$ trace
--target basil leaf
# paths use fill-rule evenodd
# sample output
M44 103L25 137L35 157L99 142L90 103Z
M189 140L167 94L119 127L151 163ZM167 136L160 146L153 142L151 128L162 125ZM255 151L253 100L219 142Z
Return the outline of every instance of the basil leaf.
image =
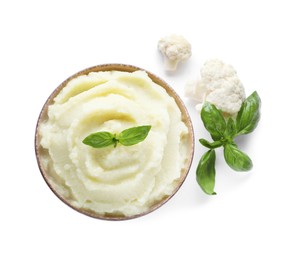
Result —
M223 136L224 132L226 128L226 123L223 116L219 110L217 109L215 105L208 103L210 102L205 102L202 108L201 113L201 118L203 122L205 127L211 135L214 141L220 140Z
M215 152L214 150L210 150L204 154L201 158L197 167L196 172L196 178L199 185L204 192L210 195L215 195L214 189L215 183L215 163L216 157Z
M247 171L251 169L253 165L251 160L248 155L239 150L236 145L230 144L226 144L224 147L224 156L225 160L227 163L233 170L238 171Z
M261 101L259 96L255 90L248 98L244 100L241 107L236 119L237 133L236 135L247 134L252 132L256 127L259 121L260 117L260 109Z
M200 141L199 142L204 146L210 149L212 149L217 148L222 146L224 144L220 141L216 141L211 143L208 141L202 138L198 140Z
M117 141L115 137L116 136L109 132L97 132L87 136L83 141L84 144L91 146L95 148L100 148L108 146L113 144L116 145Z
M231 139L235 136L236 132L236 130L235 121L230 117L227 122L226 125L226 129L224 135L227 138Z
M147 136L151 128L151 126L149 125L144 125L146 126L142 126L134 127L130 128L123 131L118 135L118 139L119 143L126 146L130 146L138 143L144 140Z

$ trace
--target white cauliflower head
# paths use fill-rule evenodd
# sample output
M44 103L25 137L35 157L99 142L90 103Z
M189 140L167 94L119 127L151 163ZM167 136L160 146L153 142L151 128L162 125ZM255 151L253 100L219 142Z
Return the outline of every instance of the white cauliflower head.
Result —
M176 70L178 63L187 60L191 55L191 46L189 42L182 36L178 35L172 35L174 34L167 36L160 39L158 43L158 47L159 51L163 54L164 58L165 68L167 70L173 71Z
M240 109L241 105L245 98L245 91L243 86L237 75L235 69L230 65L224 63L220 60L215 59L206 62L201 69L200 73L202 78L194 84L190 83L186 84L185 95L196 100L202 102L196 106L200 109L205 101L209 102L213 104L219 109L228 114L233 116L237 114Z

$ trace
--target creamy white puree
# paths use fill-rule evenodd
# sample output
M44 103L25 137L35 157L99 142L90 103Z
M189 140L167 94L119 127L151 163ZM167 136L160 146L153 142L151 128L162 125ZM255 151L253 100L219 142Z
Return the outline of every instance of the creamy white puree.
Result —
M164 88L154 83L144 71L136 71L132 73L115 71L109 72L94 72L72 79L54 99L54 103L48 107L48 118L40 124L39 130L40 142L45 151L42 160L43 166L46 170L51 185L56 192L76 208L88 210L100 214L131 216L146 212L153 205L173 193L177 186L182 170L189 155L186 146L188 129L182 121L181 112L173 98L168 95ZM82 140L88 135L94 132L103 131L118 133L125 129L142 125L151 125L152 127L146 139L135 145L126 147L119 144L116 148L112 146L98 149L83 144Z

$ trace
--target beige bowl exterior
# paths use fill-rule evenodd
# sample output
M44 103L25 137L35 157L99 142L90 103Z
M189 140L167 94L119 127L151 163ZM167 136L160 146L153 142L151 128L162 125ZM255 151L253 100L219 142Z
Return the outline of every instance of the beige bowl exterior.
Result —
M135 66L123 64L102 64L104 65L99 65L85 69L73 75L67 79L54 90L45 103L42 109L37 122L35 136L35 150L38 166L43 177L49 187L58 198L75 210L91 217L107 220L124 220L131 219L145 215L157 209L165 203L176 193L183 183L186 178L192 163L194 152L194 133L191 120L187 110L183 102L173 89L163 80L151 73L141 68ZM81 75L86 75L91 72L108 71L116 71L133 72L139 70L145 71L153 81L165 89L170 96L174 98L182 114L182 120L188 128L189 133L188 136L188 145L189 157L181 174L181 176L176 188L171 195L166 197L151 207L148 211L132 216L114 216L107 214L99 214L89 210L77 208L72 205L62 196L54 188L50 183L47 171L44 168L41 161L42 149L38 132L39 124L48 118L48 107L52 104L54 99L58 94L67 84L71 80Z

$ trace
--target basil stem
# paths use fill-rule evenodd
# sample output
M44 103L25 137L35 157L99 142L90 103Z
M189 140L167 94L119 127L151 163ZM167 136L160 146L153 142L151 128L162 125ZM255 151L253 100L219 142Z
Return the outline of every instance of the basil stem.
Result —
M235 121L231 117L227 120L226 129L224 135L227 139L232 140L232 139L235 135L236 134L236 130Z

